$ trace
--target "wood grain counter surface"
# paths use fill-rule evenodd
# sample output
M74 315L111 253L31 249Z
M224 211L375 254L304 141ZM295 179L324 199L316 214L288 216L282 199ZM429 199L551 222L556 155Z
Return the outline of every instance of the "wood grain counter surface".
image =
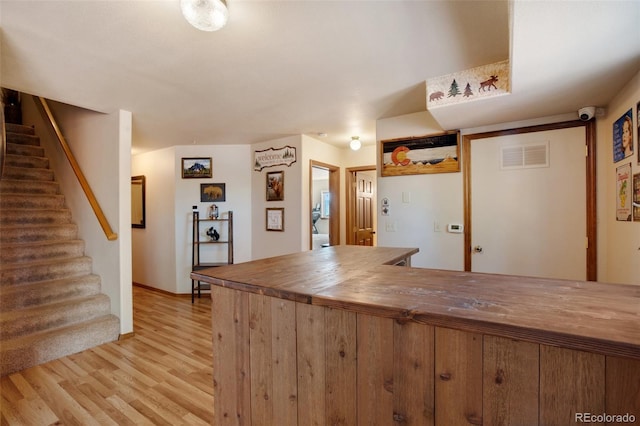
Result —
M640 286L463 272L392 266L399 261L416 253L418 249L350 246L335 246L327 248L194 272L192 278L215 285L305 303L409 321L598 353L640 359Z

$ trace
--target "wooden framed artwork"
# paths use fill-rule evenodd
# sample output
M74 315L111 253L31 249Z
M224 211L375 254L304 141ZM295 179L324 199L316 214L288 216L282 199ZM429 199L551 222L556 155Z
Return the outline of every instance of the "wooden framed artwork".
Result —
M226 187L225 183L210 183L206 184L200 184L200 198L201 202L221 202L226 201Z
M212 178L212 157L204 158L182 158L182 178Z
M460 172L460 138L459 131L430 135L384 140L380 144L380 151L382 168L381 176L393 176L456 172Z
M284 171L276 171L274 172L268 172L266 175L266 201L280 201L284 200Z
M284 208L266 208L266 231L284 231Z

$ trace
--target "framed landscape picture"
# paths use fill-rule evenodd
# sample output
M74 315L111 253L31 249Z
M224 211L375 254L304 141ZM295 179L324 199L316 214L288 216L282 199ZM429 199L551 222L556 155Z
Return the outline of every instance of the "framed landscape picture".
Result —
M212 178L212 157L204 158L182 158L182 178Z
M459 172L460 168L459 157L460 153L459 132L455 131L432 135L385 140L381 141L381 161L382 167L381 176L398 176L405 175Z

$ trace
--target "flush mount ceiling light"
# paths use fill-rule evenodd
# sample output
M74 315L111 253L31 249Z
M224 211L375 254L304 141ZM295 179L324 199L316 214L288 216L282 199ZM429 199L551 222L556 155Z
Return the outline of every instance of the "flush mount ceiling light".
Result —
M359 150L361 147L361 141L359 140L359 136L352 136L352 139L350 143L350 148L355 151Z
M191 25L200 30L205 31L216 31L222 28L226 25L228 18L228 10L224 0L181 0L181 10L184 17Z

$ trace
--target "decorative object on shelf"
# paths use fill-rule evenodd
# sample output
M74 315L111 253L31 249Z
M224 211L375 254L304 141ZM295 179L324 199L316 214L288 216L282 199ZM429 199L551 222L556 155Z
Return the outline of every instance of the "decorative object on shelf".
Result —
M217 206L218 205L212 204L208 209L208 218L211 219L218 219L219 215L219 210Z
M220 237L220 235L214 227L210 227L206 232L206 235L210 237L211 239L211 241L218 241Z
M280 201L284 200L284 171L278 171L276 172L268 172L266 179L266 201Z
M192 214L193 219L192 226L192 266L191 271L193 272L234 263L233 236L233 211L229 211L225 213L221 213L219 218L201 218L197 210L197 206L192 206L193 211ZM196 294L200 298L202 289L206 290L210 287L206 283L202 283L194 277L191 277L192 293L192 303L194 302ZM209 238L204 238L202 234L206 234ZM214 226L210 226L212 222Z
M200 196L201 202L222 202L226 201L226 187L225 183L210 183L206 184L200 184Z
M460 154L459 131L453 131L433 135L385 140L381 141L381 159L382 167L381 176L392 176L456 172L460 172L460 165L459 158Z
M212 178L212 161L211 157L207 158L182 158L182 178Z
M284 208L266 208L266 230L269 231L280 231L280 232L284 231Z
M354 151L356 151L360 149L361 147L361 141L359 140L359 136L352 136L350 144L350 148Z
M260 171L264 168L282 165L290 166L296 162L296 147L286 146L278 149L272 148L264 150L254 151L254 171Z
M227 24L229 15L228 9L224 0L181 0L181 10L184 17L192 26L202 31L216 31L222 28Z

